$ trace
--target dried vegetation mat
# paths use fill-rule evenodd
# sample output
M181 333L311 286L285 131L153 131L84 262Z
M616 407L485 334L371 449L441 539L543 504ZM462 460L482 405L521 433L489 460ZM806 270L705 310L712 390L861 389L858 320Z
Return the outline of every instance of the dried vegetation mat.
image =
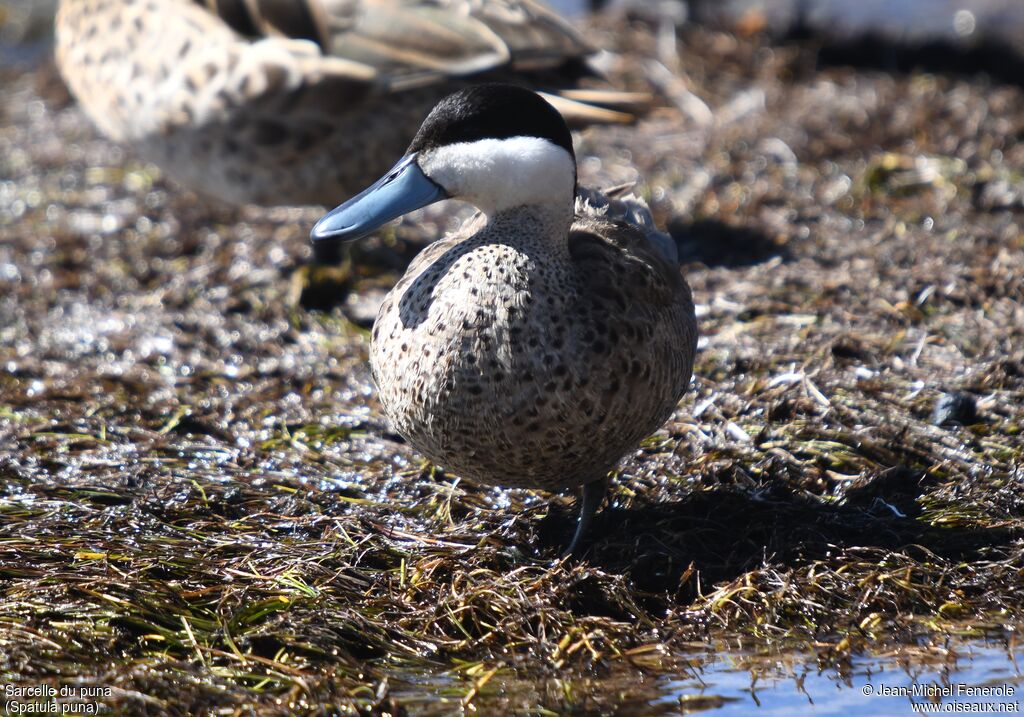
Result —
M392 281L431 227L405 225L348 260L317 294L298 292L312 211L212 207L95 135L44 68L3 71L0 138L0 682L61 682L110 688L107 706L139 714L414 714L453 711L597 714L619 704L646 705L656 678L685 669L693 646L721 639L757 652L794 648L838 668L859 651L941 643L951 635L1012 635L1024 618L1024 307L1024 199L1024 90L978 77L817 67L813 47L685 29L673 56L642 26L619 25L603 38L625 51L612 73L623 86L660 89L662 106L634 127L589 129L579 136L582 181L601 184L642 177L653 207L679 240L704 332L694 387L672 420L622 465L584 561L557 562L575 516L570 497L475 489L428 465L386 428L368 379L365 305ZM323 311L325 296L344 306Z

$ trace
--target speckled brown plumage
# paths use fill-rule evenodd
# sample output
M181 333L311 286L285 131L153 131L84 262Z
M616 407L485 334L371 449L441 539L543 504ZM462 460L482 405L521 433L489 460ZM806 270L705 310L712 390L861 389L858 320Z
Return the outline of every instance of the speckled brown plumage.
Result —
M648 212L632 198L598 209L580 197L573 217L552 216L538 207L520 207L495 215L488 222L481 214L454 235L437 242L420 254L382 304L373 332L371 364L383 407L398 431L428 458L465 478L484 484L562 490L601 480L621 458L669 417L690 382L697 335L691 294L676 265L662 255L643 228L621 221L628 215Z
M373 185L329 211L310 231L315 247L365 238L395 217L449 197L473 203L481 211L453 235L438 240L416 258L382 304L373 328L370 362L382 405L397 431L430 460L475 483L560 490L582 487L581 513L568 553L577 553L605 491L607 471L670 416L690 382L697 340L694 306L671 239L657 231L646 205L635 196L579 190L573 140L562 116L539 95L520 87L496 83L464 88L443 99L427 116L403 157Z
M355 191L387 169L390 160L407 145L425 112L458 84L487 73L514 76L579 60L592 51L566 22L534 0L318 0L226 2L187 0L61 0L56 25L57 61L66 82L91 119L111 138L131 144L140 155L162 166L179 181L202 192L234 203L323 204ZM563 109L583 121L620 121L625 115L564 101Z

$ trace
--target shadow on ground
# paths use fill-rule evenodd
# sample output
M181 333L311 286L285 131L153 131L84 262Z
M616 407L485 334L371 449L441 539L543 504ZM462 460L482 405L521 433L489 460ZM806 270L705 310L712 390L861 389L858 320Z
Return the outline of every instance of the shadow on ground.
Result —
M718 220L702 220L691 222L676 219L669 223L668 229L679 250L680 260L683 264L700 263L710 267L739 267L755 265L777 257L787 260L790 255L785 246L779 241L758 230L740 226L734 226Z
M821 572L829 571L825 564L845 553L908 554L924 560L971 563L1010 551L1021 538L1019 531L1004 527L955 526L938 527L923 519L920 501L926 487L918 474L896 467L851 490L841 502L833 504L777 486L751 493L728 487L693 492L681 500L643 504L627 508L615 507L615 500L597 517L590 547L582 559L592 567L628 578L636 587L644 607L653 613L698 601L714 585L727 585L770 564L780 571L821 561ZM568 542L575 516L572 508L554 507L538 528L542 551L556 552ZM594 596L581 596L577 609L586 614L610 614L616 611Z

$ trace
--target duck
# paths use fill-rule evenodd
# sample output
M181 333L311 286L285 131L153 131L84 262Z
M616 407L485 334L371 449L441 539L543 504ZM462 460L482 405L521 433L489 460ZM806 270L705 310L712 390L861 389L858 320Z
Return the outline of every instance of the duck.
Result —
M389 167L390 159L405 148L426 112L457 87L488 77L552 85L551 100L576 124L631 121L633 109L645 102L645 94L576 87L595 51L567 21L537 0L125 0L60 0L55 21L55 58L62 78L90 120L109 138L130 145L138 156L161 167L172 178L204 195L233 204L326 205L365 186Z
M321 217L310 232L314 250L368 237L389 221L433 203L452 198L475 205L478 211L457 230L427 245L382 302L370 335L369 364L382 410L399 435L432 463L473 483L491 486L582 492L576 529L565 553L577 556L607 490L609 471L670 418L690 384L698 336L693 300L670 238L658 231L644 201L623 191L606 194L577 186L577 166L570 130L560 113L537 93L515 85L487 83L461 89L440 101L423 122L403 157L374 184Z

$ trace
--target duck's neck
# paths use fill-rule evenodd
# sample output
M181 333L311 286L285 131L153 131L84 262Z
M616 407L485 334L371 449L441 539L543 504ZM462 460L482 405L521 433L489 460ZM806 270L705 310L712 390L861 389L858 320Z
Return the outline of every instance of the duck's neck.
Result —
M505 208L486 213L486 224L484 230L489 239L516 246L523 249L533 247L554 255L568 257L568 234L572 223L574 212L572 202L534 203Z

